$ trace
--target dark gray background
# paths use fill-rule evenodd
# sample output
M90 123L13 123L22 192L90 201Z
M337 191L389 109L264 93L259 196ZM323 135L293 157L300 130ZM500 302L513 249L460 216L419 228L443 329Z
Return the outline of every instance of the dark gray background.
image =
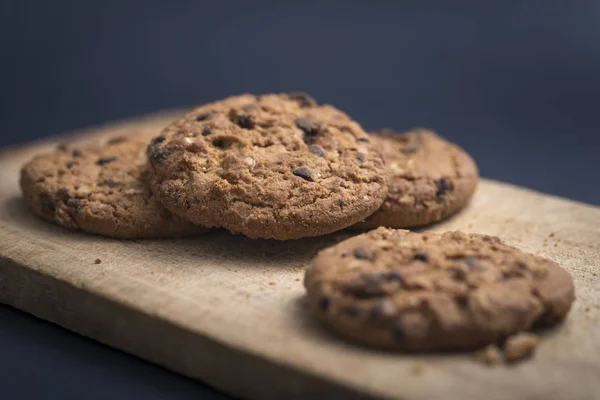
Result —
M594 204L600 204L598 112L600 101L600 2L594 0L562 1L332 1L116 1L0 1L0 145L15 144L72 129L165 108L193 105L243 92L307 91L320 101L338 105L369 129L387 126L400 130L416 126L432 127L473 154L485 176ZM132 398L222 398L203 386L49 325L4 306L0 311L0 397L19 398Z

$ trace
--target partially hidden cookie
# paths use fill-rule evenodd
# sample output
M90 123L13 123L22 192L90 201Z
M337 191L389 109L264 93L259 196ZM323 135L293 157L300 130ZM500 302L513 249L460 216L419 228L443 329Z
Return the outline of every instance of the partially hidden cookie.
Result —
M356 342L384 348L414 351L476 349L499 342L516 333L528 330L535 325L549 325L562 320L568 312L574 299L574 285L568 273L552 261L526 253L505 245L496 237L458 232L436 233L415 233L407 231L381 228L349 239L319 253L305 274L305 285L310 308L319 320L341 335Z
M453 214L465 206L472 197L477 185L478 177L478 169L472 158L461 148L445 140L433 132L425 129L416 129L400 134L386 129L370 135L373 144L382 154L390 173L389 192L382 206L373 215L353 227L361 229L371 229L380 226L395 228L406 228L427 225L443 219Z
M148 166L145 152L149 139L122 137L110 139L106 144L91 145L83 148L69 149L63 146L52 152L36 156L21 169L20 185L26 202L36 214L47 220L69 229L76 229L116 238L151 238L190 235L206 230L184 220L165 209L151 193L148 178Z
M371 148L368 136L359 125L344 113L329 105L319 105L306 94L272 94L257 96L247 94L233 97L199 107L165 129L148 148L149 159L153 169L153 190L168 209L193 222L209 227L223 227L234 233L241 233L251 238L293 239L326 234L349 226L371 215L382 203L387 191L384 163L381 156Z

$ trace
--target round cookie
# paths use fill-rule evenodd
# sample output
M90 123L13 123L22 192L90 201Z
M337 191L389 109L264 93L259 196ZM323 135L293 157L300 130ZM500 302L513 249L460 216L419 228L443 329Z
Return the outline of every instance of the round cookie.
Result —
M505 245L496 237L458 232L416 234L408 231L380 228L344 241L319 253L305 274L305 283L310 307L319 320L344 337L365 344L385 348L414 351L476 349L502 340L518 332L529 329L535 324L552 324L561 320L566 316L574 299L574 286L568 273L552 261L526 253Z
M354 227L360 229L371 229L380 226L395 228L407 228L431 224L452 215L466 205L475 191L478 178L478 170L474 161L464 150L440 137L433 132L422 129L415 129L399 135L387 129L370 135L373 145L381 152L390 173L389 192L382 206L372 215L363 222L358 223Z
M368 136L359 125L342 112L329 105L319 105L306 94L272 94L257 96L247 94L233 97L197 108L165 129L148 147L149 160L153 168L152 189L168 209L195 223L211 227L220 227L255 238L293 239L326 234L349 226L371 215L382 203L387 191L384 163L380 155L371 148Z
M145 151L148 143L148 139L119 137L114 138L103 145L96 145L79 149L68 149L61 145L57 150L35 157L22 168L20 184L26 202L40 217L69 229L76 229L116 238L140 238L182 236L201 232L205 229L192 224L171 213L162 206L151 193L148 178L149 171Z

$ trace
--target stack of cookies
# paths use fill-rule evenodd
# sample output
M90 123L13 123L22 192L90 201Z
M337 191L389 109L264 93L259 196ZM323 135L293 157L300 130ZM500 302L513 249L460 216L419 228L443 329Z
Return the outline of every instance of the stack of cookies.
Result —
M385 130L367 135L359 123L331 105L320 105L310 96L300 93L235 96L199 107L155 134L115 138L83 148L62 147L51 153L39 155L22 167L21 186L26 201L36 214L69 229L80 230L116 238L173 237L195 235L217 227L255 239L277 239L277 241L324 235L347 228L355 231L386 227L400 229L432 224L453 214L466 205L475 191L479 174L474 162L464 150L423 128L400 134ZM452 232L446 235L420 234L381 228L355 237L319 254L306 274L306 286L314 314L335 330L357 342L406 350L477 348L530 328L535 322L560 320L568 311L573 298L572 281L556 264L508 248L494 239Z
M429 131L417 130L402 134L385 131L369 135L346 114L330 105L318 105L314 99L304 93L274 95L240 95L199 107L173 123L150 140L146 137L119 137L100 145L77 149L60 148L54 152L36 157L22 169L21 185L26 201L36 213L65 227L120 238L166 237L198 233L203 228L222 228L254 238L287 240L326 234L346 228L369 229L381 226L405 228L430 224L451 215L465 205L474 193L478 176L476 164L463 150Z

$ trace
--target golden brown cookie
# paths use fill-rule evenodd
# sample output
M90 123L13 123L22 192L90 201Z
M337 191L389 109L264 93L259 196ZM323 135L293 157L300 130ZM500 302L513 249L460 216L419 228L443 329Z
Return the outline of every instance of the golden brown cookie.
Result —
M116 238L149 238L179 236L200 233L206 229L185 221L162 207L151 192L148 180L148 169L145 151L148 143L148 139L120 137L113 139L102 145L94 145L85 148L69 149L63 146L52 152L35 157L22 168L20 184L25 200L35 213L47 220L69 229L76 229Z
M417 234L409 231L380 228L349 239L319 253L306 273L305 281L310 307L319 320L341 335L357 342L379 347L412 351L475 349L500 341L516 333L530 329L535 324L552 324L563 319L568 312L574 299L574 286L569 274L554 262L508 247L495 237L457 232Z
M478 169L471 157L461 148L447 141L430 131L422 129L415 129L402 134L395 133L389 130L383 130L371 135L371 141L383 156L390 174L389 189L388 194L382 206L372 215L363 222L357 224L353 227L360 229L370 229L382 226L397 228L415 227L433 223L452 215L466 205L475 191L478 179Z
M254 238L292 239L326 234L349 226L367 217L381 205L387 191L384 166L381 156L371 148L368 136L359 125L342 112L329 105L320 106L309 96L302 94L240 95L197 108L165 129L149 146L148 153L153 170L153 190L168 209L195 223L210 227L220 227Z

